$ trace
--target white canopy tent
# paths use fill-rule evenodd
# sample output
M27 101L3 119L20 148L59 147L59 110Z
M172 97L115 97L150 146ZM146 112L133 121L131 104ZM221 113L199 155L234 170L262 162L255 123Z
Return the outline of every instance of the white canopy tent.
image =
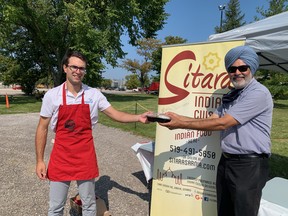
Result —
M256 22L242 26L238 28L225 32L217 34L212 35L209 37L209 41L227 41L241 39L245 39L245 45L248 45L254 49L257 53L259 57L260 61L260 68L265 69L276 71L284 72L288 72L288 12L284 12L279 14L272 16Z

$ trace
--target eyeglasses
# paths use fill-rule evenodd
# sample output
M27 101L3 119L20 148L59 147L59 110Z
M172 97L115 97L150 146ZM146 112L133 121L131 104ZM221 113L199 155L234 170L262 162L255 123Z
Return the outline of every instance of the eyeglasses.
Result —
M243 65L239 66L238 67L236 66L231 66L229 67L227 72L230 73L234 73L238 70L237 69L241 72L246 72L250 66L248 65Z
M81 73L86 73L86 68L84 67L80 67L73 65L67 65L72 72L77 72L78 69Z

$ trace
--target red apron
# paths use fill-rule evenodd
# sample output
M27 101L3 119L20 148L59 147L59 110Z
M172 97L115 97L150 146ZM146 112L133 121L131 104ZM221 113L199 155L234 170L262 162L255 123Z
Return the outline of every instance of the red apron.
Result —
M92 133L91 121L89 104L84 104L84 93L83 91L81 104L67 105L66 102L66 94L65 83L63 86L63 105L59 106L58 120L56 128L56 133L54 146L50 158L47 175L49 180L54 181L88 180L97 177L99 174L97 162Z

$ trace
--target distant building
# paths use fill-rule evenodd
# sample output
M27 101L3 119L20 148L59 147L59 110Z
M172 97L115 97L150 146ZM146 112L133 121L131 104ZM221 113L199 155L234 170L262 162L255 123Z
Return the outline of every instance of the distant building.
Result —
M112 80L111 87L114 88L118 88L119 86L119 80Z
M111 88L115 88L113 89L117 88L121 89L125 88L125 81L123 78L122 80L118 79L120 80L112 79Z

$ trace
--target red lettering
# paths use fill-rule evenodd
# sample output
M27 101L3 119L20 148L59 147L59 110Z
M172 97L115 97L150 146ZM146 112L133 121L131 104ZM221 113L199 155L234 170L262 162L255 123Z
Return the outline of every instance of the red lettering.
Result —
M159 96L158 104L160 105L164 105L178 102L185 98L189 95L189 92L187 90L179 88L179 87L169 83L168 78L167 78L171 68L177 63L184 60L190 59L195 61L196 59L195 54L191 51L187 50L180 53L175 56L168 65L164 75L164 82L166 87L170 92L175 94L175 96L164 98L160 98Z
M215 90L220 89L231 88L231 83L228 75L225 71L218 74L214 73L205 73L205 74L200 71L201 65L199 64L196 70L193 73L193 65L196 61L195 53L189 50L187 50L179 53L174 57L168 65L165 71L164 78L164 83L166 87L170 92L174 94L174 96L164 98L160 96L158 101L159 105L165 105L175 103L187 97L191 93L186 90L190 85L193 90L199 87L204 89ZM189 60L194 61L188 65L188 72L184 78L183 82L183 86L182 88L178 86L174 85L168 81L168 76L172 73L176 73L179 71L174 71L170 69L176 64L184 60Z
M211 86L214 76L212 73L207 74L204 78L203 78L201 87L204 88L212 89L212 86Z
M205 75L203 73L199 73L200 68L200 64L199 66L195 73L191 73L193 77L192 82L192 88L197 88L200 82L200 80L199 78L197 83L197 78Z
M188 73L185 78L184 81L184 85L183 83L185 89L186 88L189 86L188 78L189 80L189 73Z

